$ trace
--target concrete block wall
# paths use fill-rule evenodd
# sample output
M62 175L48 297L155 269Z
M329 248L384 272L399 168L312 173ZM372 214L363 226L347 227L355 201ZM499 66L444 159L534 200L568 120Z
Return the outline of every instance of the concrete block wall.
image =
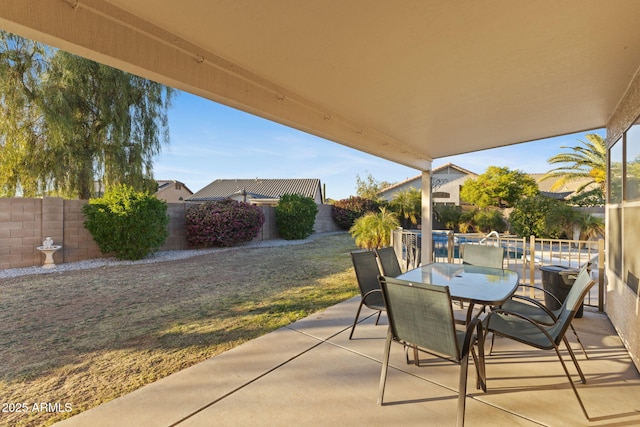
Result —
M184 217L186 212L187 206L185 203L167 203L168 208L167 212L170 217L168 228L169 234L165 244L159 249L163 251L172 250L181 250L188 249L188 243L186 240L186 231L184 225Z
M341 231L341 228L333 221L332 214L332 205L318 205L319 209L314 226L314 231L317 233Z
M42 244L42 199L24 199L16 198L4 199L0 198L0 269L21 266L35 265L41 263L42 255L34 248Z
M36 246L41 245L43 240L47 237L51 237L55 245L62 245L64 238L64 199L48 197L42 199L42 220L39 237ZM54 262L59 263L64 262L64 258L65 245L62 249L55 252L53 256ZM35 252L40 255L38 261L42 260L44 255Z
M97 258L103 256L90 233L84 226L84 222L85 218L81 208L88 202L85 200L64 200L64 206L63 213L64 217L63 228L63 234L64 238L62 252L63 259L59 262L74 262L89 259ZM54 261L58 262L55 258L54 254Z
M0 198L0 269L17 268L42 265L44 256L36 249L46 237L51 237L56 245L62 245L61 249L54 253L53 258L55 263L71 262L104 257L88 230L84 226L84 215L81 210L87 200L69 200L53 197L46 197L41 199L15 198ZM180 250L189 249L184 226L184 216L188 205L181 203L168 203L168 213L170 217L168 238L160 250ZM275 207L264 206L265 224L255 240L270 240L279 238L275 218ZM314 228L316 233L340 230L331 219L331 205L320 205Z
M275 208L271 206L263 206L262 209L265 217L265 221L261 231L258 235L255 240L268 240L277 239L281 237L278 231L276 224L275 212Z

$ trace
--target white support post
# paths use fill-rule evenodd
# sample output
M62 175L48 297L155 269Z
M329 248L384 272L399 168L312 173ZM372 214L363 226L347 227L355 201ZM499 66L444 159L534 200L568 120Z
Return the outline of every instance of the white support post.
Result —
M422 203L421 250L421 260L422 264L427 264L433 262L432 256L433 252L432 241L432 217L431 176L431 164L429 164L429 170L423 171L422 174Z

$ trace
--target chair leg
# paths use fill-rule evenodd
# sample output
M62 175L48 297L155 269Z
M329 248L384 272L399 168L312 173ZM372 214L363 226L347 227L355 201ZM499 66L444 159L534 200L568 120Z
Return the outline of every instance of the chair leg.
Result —
M378 314L376 320L375 325L379 325L378 324L381 314L382 311L378 311Z
M388 367L389 360L390 350L392 339L392 334L391 327L389 327L388 330L385 345L383 360L381 371L380 381L379 388L377 404L382 405Z
M586 359L588 359L588 356L586 350L583 345L577 333L577 332L571 323L570 322L570 326L575 336L578 343L579 344Z
M494 347L495 333L492 333L492 337L491 342L489 353L490 357L492 355L493 347Z
M559 359L576 397L587 420L590 420L589 416L583 403L579 395L576 387L574 383L563 359L558 348L554 342L554 348ZM572 356L574 362L578 368L581 378L585 379L582 373L582 372L578 366L574 356L568 345L568 342L564 339L565 343L569 349L569 352Z
M364 300L363 298L360 302L355 318L353 324L349 338L349 340L351 340L353 335L356 324L359 317L360 312L364 302Z
M577 370L583 384L586 384L586 379L580 367L573 351L571 348L569 343L565 336L563 340L573 362Z
M469 355L465 354L461 361L459 384L458 408L457 413L457 427L463 427L464 425L465 410L466 398L467 376L468 370L468 365Z
M486 373L485 364L484 345L484 341L485 337L482 330L482 326L480 323L478 329L475 342L478 348L478 353L477 355L473 346L471 346L471 351L475 366L476 366L477 382L477 389L480 389L484 392L486 392Z

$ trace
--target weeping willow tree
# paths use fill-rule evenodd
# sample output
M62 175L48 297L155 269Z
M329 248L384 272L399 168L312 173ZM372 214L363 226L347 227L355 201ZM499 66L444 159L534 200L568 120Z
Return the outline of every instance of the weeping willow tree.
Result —
M2 47L0 54L0 111L3 121L0 125L0 191L3 196L23 195L29 198L46 194L86 199L96 194L95 182L101 182L103 190L117 184L126 184L138 191L154 191L153 160L164 144L168 144L168 110L175 91L163 85L4 32L0 32Z
M0 50L0 196L13 196L19 191L29 197L43 192L47 184L47 177L43 166L49 161L46 144L47 127L39 98L38 89L46 68L45 60L46 54L44 47L30 41L2 32Z

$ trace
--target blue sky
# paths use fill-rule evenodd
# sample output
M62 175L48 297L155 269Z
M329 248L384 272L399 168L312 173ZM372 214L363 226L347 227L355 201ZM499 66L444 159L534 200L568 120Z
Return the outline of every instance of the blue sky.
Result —
M398 182L420 174L417 170L393 163L305 133L213 102L187 93L178 91L169 114L171 144L155 159L154 174L156 179L172 179L184 182L194 193L216 179L229 178L318 178L326 185L327 197L335 199L345 198L356 194L356 177L366 178L370 173L377 181ZM433 168L451 162L480 175L489 166L504 166L530 173L544 173L552 167L546 162L548 158L562 151L561 146L575 146L585 134L581 133L556 138L434 160ZM605 136L604 130L598 130L599 135Z

